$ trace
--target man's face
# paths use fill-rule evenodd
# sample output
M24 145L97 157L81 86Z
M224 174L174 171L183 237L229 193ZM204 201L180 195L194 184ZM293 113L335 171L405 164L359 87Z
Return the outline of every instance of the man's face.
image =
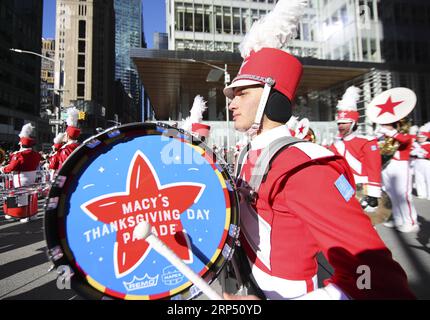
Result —
M346 123L339 123L337 124L338 128L339 135L343 137L344 136L349 134L351 129L352 123L353 122L348 122Z
M255 119L256 114L258 106L263 90L262 86L249 86L247 87L239 87L234 89L234 97L232 101L229 106L229 110L233 111L233 118L235 129L239 131L245 131L249 129L252 125Z

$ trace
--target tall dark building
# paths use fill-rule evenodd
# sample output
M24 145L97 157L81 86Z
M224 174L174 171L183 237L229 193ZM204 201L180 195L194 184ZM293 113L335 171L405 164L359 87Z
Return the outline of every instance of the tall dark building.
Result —
M18 142L18 136L23 124L30 121L36 126L39 143L43 141L47 142L50 138L50 129L47 123L39 120L40 104L40 89L41 59L35 55L12 52L9 48L16 48L41 54L43 0L0 0L0 141L4 144L9 144L8 148Z
M142 86L135 66L130 57L130 48L142 48L142 40L141 36L143 27L142 14L142 5L141 0L114 0L115 18L115 79L120 80L126 93L131 99L131 103L127 110L118 110L119 118L124 122L131 122L141 118L142 92Z
M393 75L393 86L403 86L412 89L417 95L417 105L411 116L416 124L421 125L426 122L430 121L430 12L430 1L426 0L385 0L379 2L379 6L378 10L383 29L383 38L381 46L382 56L386 63L389 64Z
M115 113L113 100L114 94L115 38L114 40L115 22L113 0L89 0L85 1L71 0L57 0L56 9L56 63L55 67L57 75L60 70L60 61L64 61L64 91L61 104L64 109L72 105L86 113L86 119L80 123L82 139L94 134L97 127L107 127L107 119L113 119Z

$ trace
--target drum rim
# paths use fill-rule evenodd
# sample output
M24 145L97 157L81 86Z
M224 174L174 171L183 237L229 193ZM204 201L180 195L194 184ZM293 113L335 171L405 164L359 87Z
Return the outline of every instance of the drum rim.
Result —
M205 151L204 159L209 155L216 159L208 164L219 171L218 178L222 177L225 183L225 198L230 204L229 221L226 221L226 229L221 238L219 252L214 254L202 270L202 276L209 284L215 280L230 258L234 251L239 234L239 214L238 197L234 181L227 170L227 164L215 154L205 143L186 132L180 129L172 127L163 123L142 123L138 122L110 128L84 141L72 154L64 164L62 169L57 174L45 203L44 223L45 227L45 240L47 244L48 256L56 267L67 265L72 268L73 275L71 283L73 288L84 297L91 299L119 299L123 298L135 299L191 299L202 293L194 288L194 285L189 281L174 289L175 293L161 297L157 294L149 295L126 295L122 293L117 293L105 287L94 280L89 276L84 277L85 273L79 266L70 250L65 233L65 216L60 216L58 207L52 208L50 202L60 199L61 196L68 198L62 191L61 176L73 172L77 165L74 159L82 159L81 155L98 149L89 145L105 143L111 139L110 144L118 140L108 135L119 132L121 134L134 131L136 137L141 129L144 133L152 132L157 135L168 135L193 145L197 145ZM58 249L62 252L61 257L55 254ZM228 256L224 256L224 250L227 250ZM80 170L75 170L75 175Z

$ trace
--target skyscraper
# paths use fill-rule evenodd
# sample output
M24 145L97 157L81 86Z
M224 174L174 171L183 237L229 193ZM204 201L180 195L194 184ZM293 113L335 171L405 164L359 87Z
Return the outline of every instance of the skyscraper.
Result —
M130 114L135 121L141 118L141 112L142 96L141 83L136 69L130 57L130 48L142 48L142 9L141 0L114 0L115 20L115 79L121 81L125 91L132 98L133 104L131 107Z
M153 37L153 49L162 49L167 50L168 48L168 34L166 33L154 32Z
M8 49L15 48L41 54L42 26L42 16L43 2L39 0L0 0L0 144L7 143L12 148L18 140L18 134L24 124L31 121L36 127L39 142L49 140L49 128L47 122L40 121L39 115L40 107L40 84L41 58L31 54L13 52Z
M48 115L49 113L54 111L54 101L53 97L54 93L54 62L46 59L41 59L41 90L40 94L41 98L41 115ZM55 40L42 38L42 55L50 59L55 59Z
M106 127L106 120L114 118L115 111L113 104L114 72L114 40L113 36L115 27L113 0L57 0L56 39L56 73L60 75L60 61L64 61L64 90L62 94L62 106L67 107L72 104L87 114L85 122L81 124L83 135L93 135L96 127Z

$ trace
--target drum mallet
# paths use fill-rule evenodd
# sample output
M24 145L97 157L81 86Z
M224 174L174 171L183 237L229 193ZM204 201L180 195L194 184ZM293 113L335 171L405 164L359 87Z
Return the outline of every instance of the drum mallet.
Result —
M140 240L141 239L145 239L155 250L169 261L174 266L185 276L192 282L205 294L212 300L223 300L223 298L214 290L198 275L187 265L161 240L155 235L151 231L151 225L145 221L141 221L135 228L132 236Z

